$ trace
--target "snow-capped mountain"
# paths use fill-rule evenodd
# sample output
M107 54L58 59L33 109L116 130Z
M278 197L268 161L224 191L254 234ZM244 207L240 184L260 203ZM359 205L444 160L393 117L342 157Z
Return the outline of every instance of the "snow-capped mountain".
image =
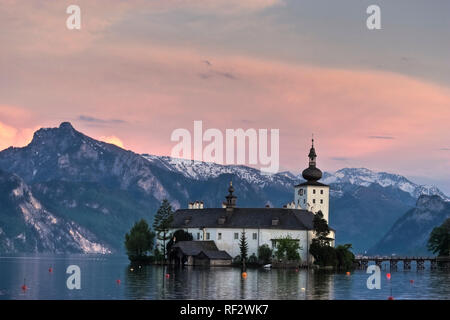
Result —
M214 163L174 158L166 156L159 156L144 154L143 157L149 161L155 164L173 172L177 172L188 178L205 181L212 178L215 178L223 174L231 174L235 175L249 183L261 186L272 183L281 184L287 187L299 182L303 179L301 174L297 176L290 172L283 172L271 175L261 173L260 170L245 166L231 165L222 165ZM344 168L334 172L325 172L321 181L326 184L332 185L332 195L338 197L342 195L341 188L337 185L342 184L349 184L367 187L373 184L377 184L383 187L393 187L406 192L416 199L422 195L438 195L446 200L450 200L446 195L435 186L415 184L403 176L397 174L382 172L377 172L364 168Z
M444 193L435 186L429 185L419 185L412 182L403 176L396 174L381 172L375 172L365 168L343 168L333 173L325 172L321 181L326 184L338 184L347 183L366 187L372 184L377 184L383 187L393 187L409 193L413 198L418 198L422 195L437 195L446 200L450 200Z
M263 187L269 184L274 183L291 186L292 181L296 179L294 175L289 172L284 172L276 174L266 174L257 169L241 165L223 165L210 162L206 162L175 158L164 156L158 156L146 154L141 155L150 162L160 167L173 172L177 172L188 178L203 181L216 178L224 174L232 174L249 183Z

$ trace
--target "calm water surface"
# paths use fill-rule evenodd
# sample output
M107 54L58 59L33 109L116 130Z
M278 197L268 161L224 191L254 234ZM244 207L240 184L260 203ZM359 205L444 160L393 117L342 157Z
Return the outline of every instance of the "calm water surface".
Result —
M272 299L385 299L392 294L395 299L450 299L450 273L445 271L416 270L391 272L391 280L387 280L386 275L389 270L384 266L382 273L380 290L368 290L365 284L369 275L359 269L348 276L344 273L329 273L308 271L248 269L248 276L245 280L241 278L239 269L226 267L207 268L187 267L183 268L152 266L135 267L131 272L127 257L74 255L64 256L39 256L28 256L0 257L0 299ZM81 290L68 290L66 284L67 277L66 268L70 265L78 265L81 270ZM21 288L24 282L28 288L25 292Z

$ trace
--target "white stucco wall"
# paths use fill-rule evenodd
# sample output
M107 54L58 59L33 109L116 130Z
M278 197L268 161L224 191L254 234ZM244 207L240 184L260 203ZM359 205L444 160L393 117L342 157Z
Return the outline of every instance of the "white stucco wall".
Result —
M298 239L302 248L299 252L302 261L306 261L309 247L307 243L307 236L310 244L313 232L304 230L291 230L269 229L253 229L231 228L206 228L202 230L198 228L188 228L183 230L192 234L194 241L213 240L219 249L227 251L233 258L240 254L239 244L242 233L245 231L248 245L248 256L250 256L254 253L257 257L257 253L259 246L266 244L273 250L273 244L272 240L282 238L289 236L293 239ZM256 239L252 238L254 233L256 233ZM170 231L173 232L180 229L174 229ZM197 238L197 234L200 234L200 239ZM235 239L235 233L237 233L237 239ZM219 240L219 233L221 233L221 237ZM209 232L209 239L206 237Z
M326 221L329 222L329 186L295 186L294 201L296 206L300 206L301 209L307 210L315 213L321 210L323 214ZM300 191L302 188L303 192Z

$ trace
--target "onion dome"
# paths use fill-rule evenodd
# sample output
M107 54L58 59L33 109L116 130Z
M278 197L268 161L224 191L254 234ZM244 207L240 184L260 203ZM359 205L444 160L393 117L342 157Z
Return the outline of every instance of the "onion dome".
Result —
M314 139L312 139L312 145L308 156L309 158L309 167L305 169L302 173L302 175L305 180L314 182L322 178L322 171L316 167L316 161L317 155L315 151L314 144Z

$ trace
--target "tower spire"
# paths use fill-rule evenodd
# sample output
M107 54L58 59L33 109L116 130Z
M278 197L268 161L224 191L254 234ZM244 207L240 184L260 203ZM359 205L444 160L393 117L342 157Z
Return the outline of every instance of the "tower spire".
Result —
M315 181L319 180L322 176L322 174L321 170L316 167L316 160L317 156L314 145L314 136L312 133L311 144L312 142L311 147L308 155L309 161L309 167L302 172L302 177L308 181Z

